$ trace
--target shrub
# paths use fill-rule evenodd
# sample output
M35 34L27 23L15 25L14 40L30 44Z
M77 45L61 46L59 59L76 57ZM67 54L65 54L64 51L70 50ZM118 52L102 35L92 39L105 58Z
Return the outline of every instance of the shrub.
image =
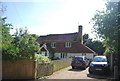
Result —
M35 52L39 51L40 48L39 45L40 47L39 43L36 42L37 35L33 34L33 35L28 33L27 29L19 28L21 29L16 29L16 31L14 35L11 35L10 33L10 29L14 29L10 27L13 25L6 23L5 24L5 19L7 18L0 18L0 22L2 22L0 26L0 33L2 33L2 35L0 35L0 38L2 38L2 41L1 40L0 42L3 42L2 43L2 44L0 43L0 52L2 51L2 59L5 60L10 60L25 59L34 59Z
M46 56L45 56L42 54L36 54L35 56L35 60L39 62L50 62L52 60L50 59Z
M36 42L36 37L35 39L32 35L28 34L28 33L27 29L19 28L21 29L17 30L16 31L13 43L15 44L15 46L19 48L19 55L20 55L24 58L30 59L34 59L35 52L36 52L40 49L39 45L40 47L39 43Z
M14 60L18 58L20 56L17 55L19 51L19 49L12 44L2 44L2 54L3 52L2 56L3 58L1 59L8 60L13 59Z

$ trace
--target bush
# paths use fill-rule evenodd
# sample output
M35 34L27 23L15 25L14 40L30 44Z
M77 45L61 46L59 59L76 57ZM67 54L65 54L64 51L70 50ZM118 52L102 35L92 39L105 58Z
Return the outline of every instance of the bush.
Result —
M46 56L45 56L42 54L36 54L35 56L35 60L39 62L50 62L52 60L50 59Z
M5 24L5 19L7 18L0 18L0 22L2 22L2 24L0 26L0 33L2 33L2 37L1 35L0 38L2 38L2 41L1 40L2 44L0 44L0 51L2 51L2 59L5 60L10 60L25 59L34 59L35 52L39 51L40 47L39 43L36 42L36 38L39 37L35 34L29 34L27 30L28 29L24 29L22 28L16 29L16 31L14 35L11 35L10 33L10 29L14 29L10 27L13 25L6 23Z
M14 60L19 57L17 56L19 55L17 55L19 51L19 49L12 44L2 44L2 50L3 56L2 54L2 59L7 60L13 59Z

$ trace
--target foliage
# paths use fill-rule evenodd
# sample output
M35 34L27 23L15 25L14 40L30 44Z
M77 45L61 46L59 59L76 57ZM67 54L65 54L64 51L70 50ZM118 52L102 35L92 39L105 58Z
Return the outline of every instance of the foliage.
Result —
M2 56L3 60L10 60L25 59L34 59L34 53L38 51L39 50L39 46L41 46L36 42L36 38L30 34L28 33L27 29L24 29L20 28L19 30L17 29L15 34L13 35L10 34L10 30L11 28L9 27L13 25L5 23L5 19L7 18L1 18L2 25L0 27L2 30Z
M2 59L6 60L13 59L14 60L18 58L18 55L17 54L19 53L19 49L12 44L2 44Z
M46 79L50 77L48 76L43 76L41 77L37 78L39 79Z
M2 43L10 43L12 40L12 36L10 34L10 29L12 29L11 26L13 25L6 23L5 22L6 17L4 18L0 18L0 23L1 23L0 27L1 31L0 31L2 34L2 38L1 36L2 40Z
M0 44L2 47L0 50L2 51L2 55L3 59L13 58L14 59L13 57L17 56L15 55L18 51L16 47L12 44L11 43L13 39L11 34L10 36L10 29L12 28L9 28L13 25L5 23L6 16L5 18L0 18L0 24L1 22L0 29L1 29L0 33L2 34L0 38L2 39L2 43Z
M104 39L104 45L106 48L106 52L103 54L107 53L111 53L118 54L118 34L120 30L118 28L118 13L119 15L118 10L118 5L117 7L118 3L116 2L108 2L106 5L106 10L100 11L97 10L95 15L93 19L92 17L92 20L94 24L94 32L96 32L99 37L103 39Z
M105 53L105 48L102 43L101 41L95 40L97 41L92 41L86 44L86 46L87 46L93 50L97 53L99 54L97 55L103 55L104 51Z
M94 40L94 41L91 39L90 39L88 34L84 34L83 37L83 44L87 46L100 55L103 55L104 51L105 53L105 48L102 42L98 40Z
M35 59L37 60L35 61L42 62L50 62L51 60L47 57L43 55L45 54L36 54Z
M36 39L39 37L38 35L34 34L30 34L30 36Z
M31 59L34 55L34 52L37 52L39 49L39 45L36 41L35 43L36 40L32 35L28 34L28 33L27 29L20 28L19 30L17 29L16 28L15 38L14 36L14 41L11 43L15 44L15 46L19 48L19 52L18 55L20 55L25 58Z

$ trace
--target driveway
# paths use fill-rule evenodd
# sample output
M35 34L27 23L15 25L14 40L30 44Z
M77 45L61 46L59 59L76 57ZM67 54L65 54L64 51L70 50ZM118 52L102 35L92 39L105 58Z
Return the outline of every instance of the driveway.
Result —
M72 66L68 67L59 71L53 73L53 75L49 76L48 80L49 79L110 79L111 77L110 76L102 75L97 75L89 74L88 69L88 68L85 70L77 69L73 69L70 67Z

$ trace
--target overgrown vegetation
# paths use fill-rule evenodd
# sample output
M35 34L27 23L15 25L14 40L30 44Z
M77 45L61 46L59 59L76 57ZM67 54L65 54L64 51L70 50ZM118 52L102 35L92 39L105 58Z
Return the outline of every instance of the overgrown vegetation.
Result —
M118 54L118 34L120 31L120 29L117 28L119 28L118 25L119 27L118 18L119 14L118 9L118 3L116 2L109 2L106 4L106 8L108 9L101 11L97 10L95 15L93 19L92 17L92 20L94 24L94 32L96 32L99 38L105 39L104 40L104 44L106 47L105 54L111 53L114 54Z
M38 55L38 53L35 57L35 53L39 51L40 51L40 47L39 43L36 42L36 40L38 37L38 35L34 34L29 34L27 28L22 28L16 29L16 30L15 34L11 35L10 33L10 29L13 29L11 24L5 23L5 19L7 18L1 18L0 22L2 22L2 25L0 27L2 29L1 33L2 31L2 45L1 43L2 49L1 47L2 53L2 59L5 60L12 60L12 61L20 59L31 59L41 62L47 62L52 61L49 58L43 55Z
M50 77L48 76L41 76L43 77L39 77L38 80L41 79L46 79Z
M21 29L16 29L16 31L14 35L11 35L10 33L10 29L13 29L11 24L5 23L5 19L7 18L1 18L0 21L2 24L0 27L2 29L1 33L2 31L2 38L1 36L2 40L2 45L1 43L2 47L2 59L5 60L10 60L25 59L34 59L35 52L39 51L39 45L40 47L39 43L36 42L36 40L35 35L32 35L28 33L27 29L19 28Z
M36 61L41 62L50 62L52 60L50 59L43 54L36 54L35 57Z

